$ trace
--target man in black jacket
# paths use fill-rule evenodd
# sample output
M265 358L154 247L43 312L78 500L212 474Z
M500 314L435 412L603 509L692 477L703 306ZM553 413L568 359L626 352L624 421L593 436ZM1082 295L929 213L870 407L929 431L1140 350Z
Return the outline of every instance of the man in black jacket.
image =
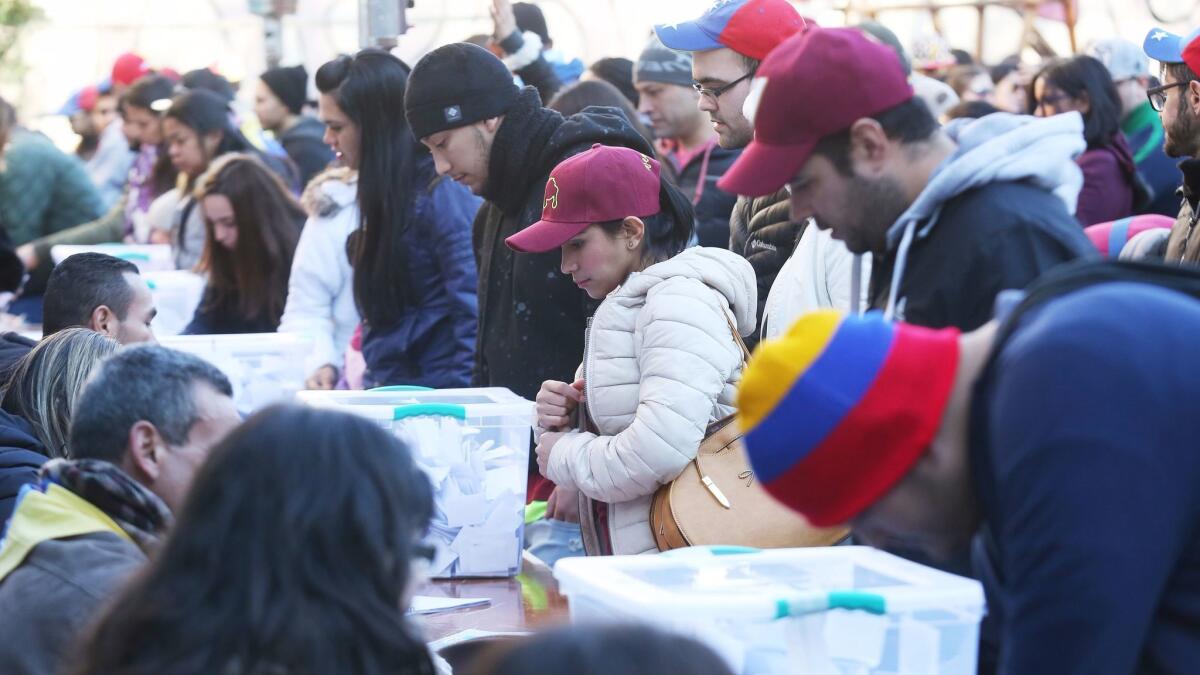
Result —
M503 64L488 51L466 42L443 46L420 59L410 76L405 102L407 118L416 136L432 151L438 172L462 183L486 200L475 220L473 234L479 273L479 324L475 382L481 386L502 386L533 400L543 380L572 378L582 356L585 321L595 306L560 270L559 253L516 254L504 245L504 239L539 220L549 172L561 161L598 143L629 147L649 155L654 151L618 109L594 107L567 118L542 106L536 89L517 89Z
M973 330L989 320L998 291L1023 288L1045 271L1065 261L1096 255L1071 213L1083 179L1072 158L1084 150L1081 117L1072 114L1043 119L996 116L942 130L922 102L914 97L895 52L852 29L815 29L787 40L763 62L756 85L761 93L755 121L755 139L720 184L740 194L760 195L790 184L792 217L813 219L854 253L872 252L871 305L912 324Z

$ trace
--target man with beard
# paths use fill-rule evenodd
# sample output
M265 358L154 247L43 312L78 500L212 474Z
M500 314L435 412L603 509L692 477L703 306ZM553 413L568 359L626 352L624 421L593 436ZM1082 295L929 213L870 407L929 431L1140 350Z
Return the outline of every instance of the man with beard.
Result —
M1152 29L1144 40L1144 50L1149 57L1160 62L1160 77L1162 84L1147 91L1151 106L1159 113L1164 131L1164 150L1168 156L1185 159L1178 165L1184 177L1179 193L1182 198L1179 214L1168 241L1165 260L1173 263L1200 264L1200 236L1194 233L1200 213L1197 202L1200 198L1200 128L1196 121L1200 114L1200 84L1197 74L1200 69L1200 28L1183 37L1158 29Z
M1020 289L1060 262L1097 254L1071 214L1083 180L1073 158L1084 150L1082 118L1076 113L1041 119L1000 114L941 129L925 105L914 96L895 51L854 29L813 29L789 38L765 58L751 87L749 111L754 123L754 139L719 184L725 190L748 196L765 195L790 185L792 220L812 218L854 253L873 253L869 303L894 318L921 325L974 330L991 319L995 296L1004 289Z
M743 113L744 103L750 91L750 82L763 58L785 39L810 25L787 0L718 0L696 20L655 26L656 37L669 49L692 53L692 81L699 94L698 107L709 116L720 147L729 150L745 148L753 136L753 124ZM805 228L803 221L796 222L789 218L786 192L781 185L777 191L754 198L740 197L733 206L730 218L730 249L746 258L754 267L758 283L759 321L761 325L768 295L781 269L792 254ZM830 266L848 269L848 264Z

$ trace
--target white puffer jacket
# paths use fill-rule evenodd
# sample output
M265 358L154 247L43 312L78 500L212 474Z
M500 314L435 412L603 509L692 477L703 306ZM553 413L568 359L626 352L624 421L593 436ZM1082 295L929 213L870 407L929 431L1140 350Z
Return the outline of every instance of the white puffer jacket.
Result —
M313 178L305 192L302 202L310 215L303 229L294 254L285 309L280 321L279 332L307 334L313 338L313 346L305 365L305 372L309 373L326 364L342 369L345 352L360 319L353 295L353 272L347 253L347 239L359 224L356 174L346 169L331 169Z
M658 486L676 478L694 457L709 424L732 413L743 357L729 327L729 315L743 337L756 328L757 284L753 268L743 257L721 248L693 248L631 276L605 299L594 315L584 366L588 412L600 435L574 431L562 437L554 447L548 465L548 477L559 486L577 489L589 498L609 504L608 524L613 554L635 554L657 550L649 526L649 500Z

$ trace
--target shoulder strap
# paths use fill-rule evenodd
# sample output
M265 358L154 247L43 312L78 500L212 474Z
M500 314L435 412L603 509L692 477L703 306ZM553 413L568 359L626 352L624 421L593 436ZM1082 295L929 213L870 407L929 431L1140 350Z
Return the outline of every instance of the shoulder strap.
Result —
M742 365L745 365L750 359L750 352L743 339L737 330L728 313L721 311L726 320L735 341L741 349L743 360Z

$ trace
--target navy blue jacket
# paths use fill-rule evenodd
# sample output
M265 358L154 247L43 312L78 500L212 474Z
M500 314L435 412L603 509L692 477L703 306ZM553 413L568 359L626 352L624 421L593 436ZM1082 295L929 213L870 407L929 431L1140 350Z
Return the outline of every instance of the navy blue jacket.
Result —
M0 531L2 531L15 506L16 499L22 486L36 482L39 469L48 459L46 449L35 436L29 423L22 418L0 409Z
M1200 392L1200 360L1191 357L1200 331L1200 302L1176 292L1145 285L1124 282L1102 284L1055 299L1028 312L975 387L970 431L973 480L984 521L983 545L976 548L976 570L987 591L989 617L999 639L1000 674L1068 674L1195 673L1200 666L1200 448L1196 431L1196 413Z
M412 189L416 193L410 225L402 238L408 252L407 283L417 301L403 309L399 319L389 326L364 326L362 351L367 367L364 383L368 386L417 385L439 388L470 386L477 330L477 274L471 238L471 225L482 201L462 185L436 175L431 157L422 154Z

